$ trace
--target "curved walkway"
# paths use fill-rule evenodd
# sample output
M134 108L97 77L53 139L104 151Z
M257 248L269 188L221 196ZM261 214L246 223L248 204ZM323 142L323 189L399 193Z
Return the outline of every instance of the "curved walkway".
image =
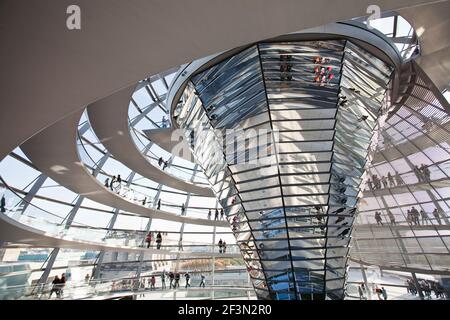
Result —
M0 214L0 220L1 240L7 242L12 242L26 244L33 246L39 243L39 247L64 248L99 251L103 250L107 251L124 252L144 252L153 254L164 255L195 256L206 256L204 257L219 256L225 258L241 258L241 253L227 253L223 254L215 252L204 252L174 251L161 249L136 247L105 244L76 239L76 235L73 237L58 237L42 230L37 229L26 224L21 223L14 219L3 214Z
M405 184L400 186L390 187L379 189L368 191L370 190L364 190L363 197L378 196L387 196L396 194L407 193L418 191L430 190L433 188L444 188L450 185L450 178L442 178L435 180L431 180L428 182L421 182L413 184Z
M109 152L114 155L116 159L132 170L136 172L142 176L172 188L199 195L213 197L215 197L211 189L207 187L203 187L184 181L165 172L151 164L137 148L130 133L128 118L128 113L129 103L136 86L131 86L108 97L91 104L87 109L91 125L98 138Z
M23 151L26 155L40 171L63 186L78 194L83 195L96 202L115 208L142 216L179 222L202 225L229 227L228 221L218 221L180 216L171 213L153 209L137 204L131 202L125 199L106 188L93 176L87 170L79 158L78 152L76 144L78 123L83 111L79 111L51 126L34 136L21 146Z
M195 161L188 145L185 138L180 141L176 141L176 138L172 139L172 135L174 134L174 127L164 128L143 130L144 134L153 142L169 153L173 152L174 148L179 147L179 149L186 150L186 155L184 152L181 154L174 154L188 161L193 162ZM176 137L180 135L175 135Z

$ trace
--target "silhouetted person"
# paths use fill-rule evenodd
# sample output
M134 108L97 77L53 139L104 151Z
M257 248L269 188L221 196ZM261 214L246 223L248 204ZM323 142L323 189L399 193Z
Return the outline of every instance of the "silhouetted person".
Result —
M209 209L208 214L208 219L211 220L211 209Z
M441 224L440 213L436 207L433 211L433 215L438 223L440 226Z
M151 283L150 288L150 290L154 290L155 289L155 285L156 281L155 276L153 275L150 280L150 285Z
M116 182L116 176L113 176L110 183L110 190L113 191L113 183Z
M182 203L181 210L181 215L184 215L186 208L185 209L185 205L186 204Z
M218 209L215 209L215 220L218 220L219 216L219 213Z
M378 225L383 225L382 221L381 212L377 212L379 211L375 212L375 219Z
M152 234L153 233L149 232L146 237L147 248L149 248L151 245L152 238Z
M167 126L167 120L164 115L161 122L162 122L162 128L166 128Z
M431 224L431 221L429 217L428 218L428 213L422 209L421 208L420 214L422 218L422 224L426 224L424 223L427 222L427 225L429 220Z
M159 250L161 248L162 238L161 234L159 231L156 237L157 249Z
M174 278L174 274L173 272L169 272L169 278L170 282L169 285L169 289L172 289L173 285Z
M174 289L178 287L179 287L180 275L178 272L175 274L175 282Z
M160 288L164 289L166 288L165 279L166 276L165 269L161 275L161 281L162 287Z
M59 286L61 281L58 275L57 274L54 278L54 280L52 282L52 286L49 297L50 299L52 295L54 291L57 297L59 296Z
M159 199L157 205L157 210L160 210L161 206L161 199Z
M205 285L205 278L204 274L201 274L201 281L199 287L203 287L204 289Z
M190 282L189 284L190 279L190 275L187 271L185 274L186 285L185 283L185 288L190 287Z
M394 187L395 186L394 179L394 178L391 174L391 172L388 172L387 176L390 186L390 187Z
M220 219L223 220L224 220L224 212L223 208L221 208L220 213Z
M110 187L109 178L106 178L105 183L104 181L104 186L108 188Z
M221 238L218 243L219 250L219 254L220 253L224 252L222 251L223 249L222 250L223 246L223 242Z
M158 160L158 165L161 166L162 165L164 161L162 157L161 156Z
M121 176L120 178L120 173L117 177L117 182L120 184L122 181Z
M391 225L395 225L396 223L395 217L392 212L388 209L387 212L387 214L390 220Z
M403 185L404 183L399 173L395 171L395 178L397 186Z

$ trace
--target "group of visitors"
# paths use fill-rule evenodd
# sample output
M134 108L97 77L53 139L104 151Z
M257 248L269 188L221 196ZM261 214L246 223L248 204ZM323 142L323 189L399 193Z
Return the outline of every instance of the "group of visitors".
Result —
M156 231L157 232L156 239L156 247L158 250L161 249L162 240L162 236L160 232ZM146 237L145 241L147 244L147 248L150 248L152 240L153 240L153 236L152 232L149 232Z
M386 176L383 176L380 178L375 174L372 175L372 179L368 180L369 189L372 190L379 190L379 189L405 185L403 180L397 171L394 171L394 175L389 171ZM420 167L416 165L414 166L413 171L417 178L419 182L429 182L431 179L430 175L431 175L429 167L422 163Z
M387 175L388 176L383 176L380 178L375 174L372 175L372 179L368 179L368 185L370 190L378 190L384 188L399 186L403 185L405 184L400 175L397 171L394 171L394 175L389 171Z
M418 279L418 284L425 298L430 299L432 299L431 295L433 291L436 299L441 298L446 299L447 294L444 288L439 282L435 281L422 279ZM413 295L417 295L418 293L418 289L414 283L413 279L409 278L406 283L408 293Z
M50 293L49 298L51 298L54 292L56 294L57 298L62 298L63 294L63 292L66 282L66 276L64 272L61 276L61 279L57 274L55 277L53 281L52 282L52 287Z
M215 212L214 220L216 221L219 220L219 211L216 207ZM224 211L222 207L220 210L220 220L224 220ZM212 213L210 208L208 211L208 216L207 214L208 220L211 220Z
M116 176L111 177L111 182L109 178L106 178L105 182L104 183L105 187L109 188L112 191L116 191L116 192L120 191L121 187L122 180L120 174Z
M160 168L161 166L163 171L167 168L169 164L168 160L164 160L163 157L160 157L158 160L158 165Z
M431 173L429 169L425 164L421 164L421 166L420 167L416 165L414 166L413 170L418 179L419 182L429 182Z
M363 284L365 283L361 283L358 287L358 292L360 301L361 300L367 300L367 292L369 289ZM378 286L375 286L374 291L374 293L376 293L379 300L382 300L381 296L385 300L387 300L388 297L386 289L383 287L379 288Z
M180 284L180 280L181 276L179 272L169 272L167 276L169 280L169 289L174 289L179 288ZM191 287L190 281L191 277L191 276L188 271L184 274L185 280L185 288ZM163 272L162 276L161 274L162 289L166 288L165 281L165 272ZM205 278L204 274L201 274L201 281L199 285L199 287L205 287Z
M406 215L406 222L410 225L418 225L433 224L427 212L423 209L417 210L414 206L410 208L412 209L408 209ZM441 219L442 211L436 208L435 208L432 213L437 223L440 225L442 224ZM383 225L382 215L381 211L375 211L374 218L378 225ZM390 221L390 225L396 225L396 220L394 215L388 208L386 213Z
M219 253L226 253L226 242L221 239L220 239L218 243L219 251Z

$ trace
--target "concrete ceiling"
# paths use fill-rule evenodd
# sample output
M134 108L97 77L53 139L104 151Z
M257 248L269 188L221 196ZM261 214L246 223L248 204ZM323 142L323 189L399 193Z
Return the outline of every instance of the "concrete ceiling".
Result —
M450 82L450 24L450 1L437 1L436 3L425 6L407 8L398 10L398 13L408 21L419 34L419 44L421 45L422 57L417 60L417 62L437 87L441 91L448 87Z
M382 11L397 10L414 5L436 2L427 0L346 0L340 1L318 0L226 0L192 0L188 1L170 0L77 0L43 0L37 1L15 0L3 0L0 4L0 40L2 44L0 58L1 116L0 137L0 159L35 133L95 101L133 84L142 79L170 68L207 55L263 39L327 23L364 15L369 5L378 4ZM81 9L81 30L70 30L66 29L67 7L76 3Z

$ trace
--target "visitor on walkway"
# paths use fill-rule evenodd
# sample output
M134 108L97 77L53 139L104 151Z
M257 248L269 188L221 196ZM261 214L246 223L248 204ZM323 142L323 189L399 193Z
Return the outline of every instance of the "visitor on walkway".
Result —
M175 282L174 289L178 287L179 288L180 275L181 274L177 272L175 275Z
M376 293L379 300L382 300L381 297L382 290L377 286L376 285L375 292Z
M166 289L165 279L166 277L166 273L164 269L161 275L161 289Z
M150 290L155 290L155 286L156 280L154 275L153 274L150 280Z
M381 291L382 295L384 300L388 300L386 299L388 298L386 289L383 287L382 286Z
M50 299L54 291L57 297L59 297L59 291L60 279L58 275L56 275L53 280L52 283L52 287L50 292L49 299Z
M395 185L394 177L392 176L390 170L387 175L388 180L390 185L390 187L394 187Z
M179 240L178 245L178 249L179 251L183 251L182 236Z
M420 215L416 208L413 206L411 209L411 213L412 221L413 221L415 225L420 225L419 220Z
M110 183L110 190L113 191L113 185L115 181L116 183L116 176L113 176Z
M85 279L85 283L89 283L90 278L90 274L88 274L90 273L86 274Z
M120 185L122 182L122 178L121 180L120 173L117 177L117 181Z
M147 234L145 242L147 243L147 248L150 248L152 239L152 232L148 232L148 234Z
M166 120L165 116L162 117L161 126L162 128L166 128L167 126L167 118Z
M0 210L2 213L6 212L6 200L4 195L3 195L0 201Z
M168 166L168 161L164 161L164 164L162 170L164 171Z
M209 209L208 214L208 220L211 220L211 209Z
M189 284L190 279L190 275L187 271L185 274L185 282L186 280L185 288L190 287L190 282Z
M65 273L63 273L60 280L59 291L59 297L61 298L63 295L64 290L66 283L66 277Z
M219 251L219 253L222 253L223 251L223 242L221 238L218 243Z
M221 208L220 213L220 219L223 220L224 220L224 212L223 208Z
M174 285L174 277L175 277L173 272L170 271L169 274L169 278L170 282L169 285L169 289L173 289L172 288Z
M161 166L162 165L164 161L162 157L161 156L158 160L158 164L160 168Z
M200 277L201 277L201 281L199 287L203 287L204 289L205 285L205 277L203 273L202 273Z
M395 172L395 178L397 186L404 185L404 181L402 179L400 175L397 171L393 171Z
M358 288L359 298L360 300L364 300L364 295L361 285L359 285Z
M226 253L226 250L227 246L226 248L226 243L227 242L223 241L222 246L222 253Z
M377 225L383 225L382 221L381 212L376 211L375 214L375 219L377 223Z
M384 188L388 188L388 182L386 177L384 176L382 176L381 181L383 185Z
M215 220L218 220L219 216L219 212L217 208L215 210Z
M388 209L387 210L387 214L390 220L391 225L395 225L396 223L395 217L392 212Z
M145 206L147 200L147 196L146 198L145 196L142 202L142 205Z
M186 208L184 203L182 203L181 210L181 215L184 215Z
M440 212L436 207L433 211L433 213L432 213L439 225L441 225Z
M109 188L110 184L109 182L109 178L106 178L105 183L104 181L104 186L108 188Z
M427 225L429 220L430 224L432 224L432 223L429 217L427 212L422 209L421 209L420 213L422 220L422 224L424 225L426 221L426 223Z
M161 199L159 199L157 203L157 210L160 210L161 206Z
M157 248L158 250L161 249L162 237L160 232L159 231L156 238Z

